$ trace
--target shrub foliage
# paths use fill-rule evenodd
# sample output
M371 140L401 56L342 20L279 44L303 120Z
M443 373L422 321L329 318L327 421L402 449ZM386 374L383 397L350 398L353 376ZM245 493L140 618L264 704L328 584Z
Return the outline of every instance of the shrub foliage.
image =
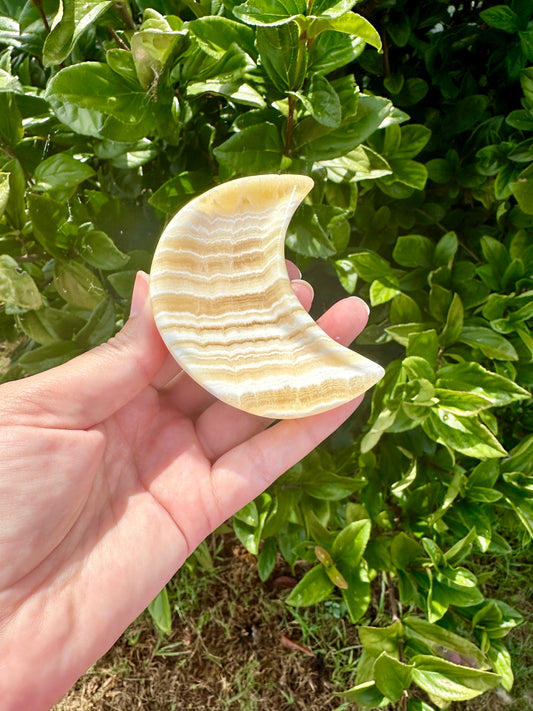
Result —
M286 250L330 299L356 292L369 300L374 310L359 347L386 366L386 375L353 421L233 518L239 540L258 557L258 576L266 581L280 553L289 564L307 560L309 569L286 599L290 606L307 606L335 599L339 612L358 625L362 651L353 688L339 690L365 710L396 703L411 711L427 711L472 698L499 685L510 691L514 678L504 637L522 618L507 603L490 597L490 581L475 575L476 563L527 545L533 536L533 441L530 391L533 381L533 8L528 0L458 4L404 0L246 0L135 0L130 3L107 0L0 0L0 339L14 343L7 380L49 369L110 337L124 322L136 270L149 269L153 248L165 221L194 195L225 179L251 174L288 171L312 175L316 186L291 223ZM156 621L169 628L165 593L150 608Z

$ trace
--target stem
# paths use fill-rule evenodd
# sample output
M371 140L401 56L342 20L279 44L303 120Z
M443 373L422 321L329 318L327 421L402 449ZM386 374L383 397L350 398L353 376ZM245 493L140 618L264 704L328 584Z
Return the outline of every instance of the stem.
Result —
M50 28L46 15L42 6L42 0L31 0L33 5L36 7L40 15L45 28L48 34L50 32Z
M291 145L294 126L294 114L297 103L297 99L293 96L289 96L288 114L287 121L284 155L289 156L291 155Z
M480 260L476 254L471 250L460 240L458 240L458 245L463 249L473 258L475 262L479 262Z
M420 214L433 221L433 217L429 213L425 211L420 208L416 208L416 211ZM433 222L443 233L447 233L449 231L441 222L437 221Z
M122 19L127 29L136 29L136 26L134 22L132 17L130 8L128 2L118 1L114 3L114 7L117 11Z
M399 617L398 604L394 592L391 576L389 572L385 572L388 587L388 591L389 601L391 611L391 615L393 622L398 620L401 618Z
M121 49L127 50L129 51L129 47L122 39L113 28L107 26L107 30L110 35Z

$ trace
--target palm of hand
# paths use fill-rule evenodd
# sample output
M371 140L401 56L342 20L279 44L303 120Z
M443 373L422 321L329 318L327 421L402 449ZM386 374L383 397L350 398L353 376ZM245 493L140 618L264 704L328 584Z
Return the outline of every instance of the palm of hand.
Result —
M33 379L34 387L28 397L27 382L3 385L7 437L0 438L0 518L3 522L0 544L0 657L10 639L24 640L30 638L36 619L40 619L41 647L28 652L25 660L33 675L33 686L13 703L12 708L47 708L71 686L79 675L111 646L115 639L148 604L199 542L214 528L266 488L280 474L310 451L351 413L360 400L316 417L281 422L267 429L268 421L238 411L214 399L182 373L175 378L177 365L165 363L167 355L146 305L141 315L131 321L115 342ZM341 302L323 318L323 328L347 343L363 328L367 314L351 300ZM8 667L9 677L25 676L27 670ZM43 646L50 656L50 664L43 663ZM146 297L146 284L137 287Z

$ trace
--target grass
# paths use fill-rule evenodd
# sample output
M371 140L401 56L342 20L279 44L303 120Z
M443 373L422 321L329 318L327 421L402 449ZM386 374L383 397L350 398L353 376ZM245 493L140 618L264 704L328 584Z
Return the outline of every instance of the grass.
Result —
M173 613L173 630L167 638L158 635L147 613L133 623L116 645L78 683L54 711L168 711L193 709L225 711L357 711L355 704L344 702L337 692L352 685L360 647L355 628L343 618L338 603L331 601L313 608L296 610L283 603L291 573L281 562L267 583L261 583L257 575L256 560L229 536L219 538L212 570L190 565L182 569L169 585L169 597ZM528 711L533 708L533 593L530 580L533 563L533 549L518 551L507 560L497 559L489 564L492 573L489 594L504 600L519 609L525 618L525 623L511 632L507 640L513 655L516 678L515 686L510 694L500 690L468 702L452 704L449 711Z
M311 711L342 711L356 707L344 703L335 693L338 689L337 683L347 683L353 672L356 654L350 656L340 651L357 647L356 630L344 621L317 609L294 613L283 602L285 577L290 572L281 567L268 584L261 583L257 575L255 559L237 544L231 544L220 551L213 571L184 568L169 585L169 597L173 612L173 632L163 640L155 631L149 616L145 614L135 621L111 651L88 672L54 711L77 711L142 709L146 711L169 711L173 709L212 709L224 711L248 711L305 709ZM287 648L286 640L306 648L308 652Z

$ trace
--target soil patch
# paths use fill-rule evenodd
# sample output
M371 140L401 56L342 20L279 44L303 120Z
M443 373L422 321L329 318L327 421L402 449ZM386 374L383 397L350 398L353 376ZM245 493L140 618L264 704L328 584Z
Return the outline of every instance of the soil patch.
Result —
M166 638L158 634L147 612L133 623L112 649L80 679L68 695L54 707L54 711L182 711L189 709L223 711L358 711L355 704L344 701L339 691L354 685L355 668L360 648L355 627L338 615L335 606L327 604L301 611L291 610L284 602L287 587L295 583L291 572L281 564L267 583L261 583L257 574L256 559L231 541L218 555L214 571L204 571L183 569L168 586L173 615L172 634ZM450 711L533 711L533 696L521 687L509 694L501 689L469 702L451 704ZM524 665L533 666L531 646L533 624L528 624L513 631L508 639L511 649ZM388 711L403 711L405 706L387 707Z
M185 593L180 588L180 573L175 580L177 596L170 595L174 609L172 634L162 640L147 613L133 623L112 649L82 677L68 695L55 707L55 711L133 711L169 711L189 709L214 709L287 711L292 710L327 711L355 709L355 705L343 703L335 675L350 676L354 668L339 669L334 655L347 656L347 646L356 652L351 658L355 661L358 645L355 628L333 618L308 619L306 631L282 602L283 588L291 582L290 572L281 569L268 585L261 583L257 575L256 559L237 545L229 558L217 562L216 571L197 579L197 585L185 579ZM195 601L186 598L194 593Z

